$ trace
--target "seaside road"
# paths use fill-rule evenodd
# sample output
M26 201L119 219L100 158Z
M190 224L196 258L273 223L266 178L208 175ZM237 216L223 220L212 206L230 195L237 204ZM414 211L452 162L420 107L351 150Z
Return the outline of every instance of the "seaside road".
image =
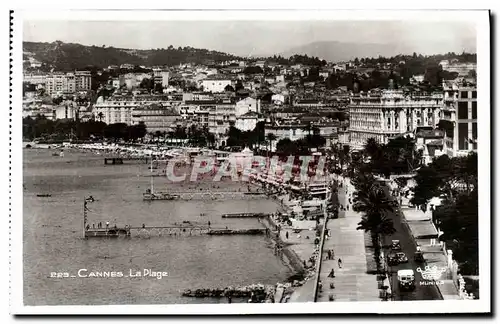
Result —
M394 296L393 300L439 300L443 299L437 287L433 285L420 285L422 278L420 273L415 270L423 265L414 261L414 254L416 250L416 244L408 227L404 222L404 218L400 208L398 207L394 213L390 213L387 217L393 220L394 226L396 233L390 236L384 238L384 244L386 247L384 250L385 257L389 253L391 240L399 240L403 251L409 259L408 263L389 267L390 271L390 280ZM401 291L398 286L397 275L397 271L403 269L412 269L415 273L415 290L411 292ZM386 189L387 194L389 194L388 189Z
M356 230L357 224L360 220L360 215L350 210L338 216L345 218L332 219L328 220L327 227L330 233L330 237L325 241L322 258L322 264L320 278L323 287L322 291L319 295L318 302L325 302L329 301L329 295L333 295L335 301L380 301L379 292L375 275L367 274L367 270L364 239L363 231ZM347 200L342 192L347 187L339 188L339 197L340 203L345 205ZM330 260L326 260L328 255L327 250L334 250L334 259ZM328 276L332 268L334 269L335 279ZM342 265L339 267L338 259L342 259ZM335 288L329 288L332 282Z

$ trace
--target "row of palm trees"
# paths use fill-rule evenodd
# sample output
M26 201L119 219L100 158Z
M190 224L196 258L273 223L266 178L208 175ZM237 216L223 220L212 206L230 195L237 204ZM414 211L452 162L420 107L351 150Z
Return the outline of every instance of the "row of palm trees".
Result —
M391 213L394 213L397 207L397 202L391 199L383 184L376 180L370 169L364 166L363 159L354 160L349 156L349 152L340 147L333 149L337 159L342 160L341 164L346 163L351 165L350 172L351 182L355 188L353 196L353 210L362 214L360 222L358 223L357 230L362 230L370 234L373 248L374 248L374 257L377 269L377 273L383 274L381 254L384 238L393 234L396 232L392 219L387 216ZM368 141L363 151L363 155L370 156L372 145L372 141Z
M374 247L374 256L377 268L377 273L381 273L382 269L381 251L385 236L393 235L396 231L392 219L388 218L388 214L393 213L397 207L397 203L390 198L386 190L384 190L383 185L376 181L372 174L368 173L359 173L351 180L356 190L353 196L353 210L362 213L361 221L358 224L357 230L362 230L370 233L373 249Z

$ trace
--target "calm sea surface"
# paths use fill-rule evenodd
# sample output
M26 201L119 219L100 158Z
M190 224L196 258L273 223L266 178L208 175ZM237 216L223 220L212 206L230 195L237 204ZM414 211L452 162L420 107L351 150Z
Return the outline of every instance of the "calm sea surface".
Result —
M275 212L277 205L268 200L186 201L170 201L142 202L142 194L150 184L147 164L132 164L105 166L102 157L75 151L66 151L64 157L52 156L52 150L24 149L24 160L24 301L25 305L71 305L206 303L226 302L226 300L184 298L179 292L186 289L259 283L270 284L285 280L291 273L290 269L273 254L270 241L263 236L193 236L189 237L155 236L148 238L108 239L82 239L82 221L83 197L91 195L97 200L89 206L88 220L90 224L109 221L111 225L154 226L164 226L185 221L204 224L210 220L212 227L255 228L262 226L254 219L222 219L220 214L234 212ZM80 268L90 271L121 271L125 274L146 269L168 272L168 277L160 279L150 277L134 278L79 278L77 273ZM175 186L166 182L165 178L155 178L155 187L160 190ZM77 277L61 279L50 278L50 272L66 272ZM194 184L185 184L178 190L185 190ZM37 194L52 194L48 198L37 197Z

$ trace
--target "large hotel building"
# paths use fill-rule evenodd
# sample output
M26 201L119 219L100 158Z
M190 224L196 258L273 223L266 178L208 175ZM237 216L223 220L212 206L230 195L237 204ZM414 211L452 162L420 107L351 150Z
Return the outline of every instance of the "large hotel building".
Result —
M352 98L349 108L350 120L350 126L349 130L350 140L350 146L354 149L362 149L369 138L374 138L380 143L387 143L390 138L403 134L413 132L416 128L425 126L436 127L439 122L439 115L443 100L443 93L437 93L428 94L420 93L406 93L401 90L384 90L363 94L355 94Z

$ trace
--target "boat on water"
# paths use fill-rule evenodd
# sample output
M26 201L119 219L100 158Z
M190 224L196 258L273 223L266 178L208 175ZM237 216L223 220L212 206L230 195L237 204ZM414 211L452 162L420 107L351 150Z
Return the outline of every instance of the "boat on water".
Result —
M37 197L51 197L51 194L37 194Z

